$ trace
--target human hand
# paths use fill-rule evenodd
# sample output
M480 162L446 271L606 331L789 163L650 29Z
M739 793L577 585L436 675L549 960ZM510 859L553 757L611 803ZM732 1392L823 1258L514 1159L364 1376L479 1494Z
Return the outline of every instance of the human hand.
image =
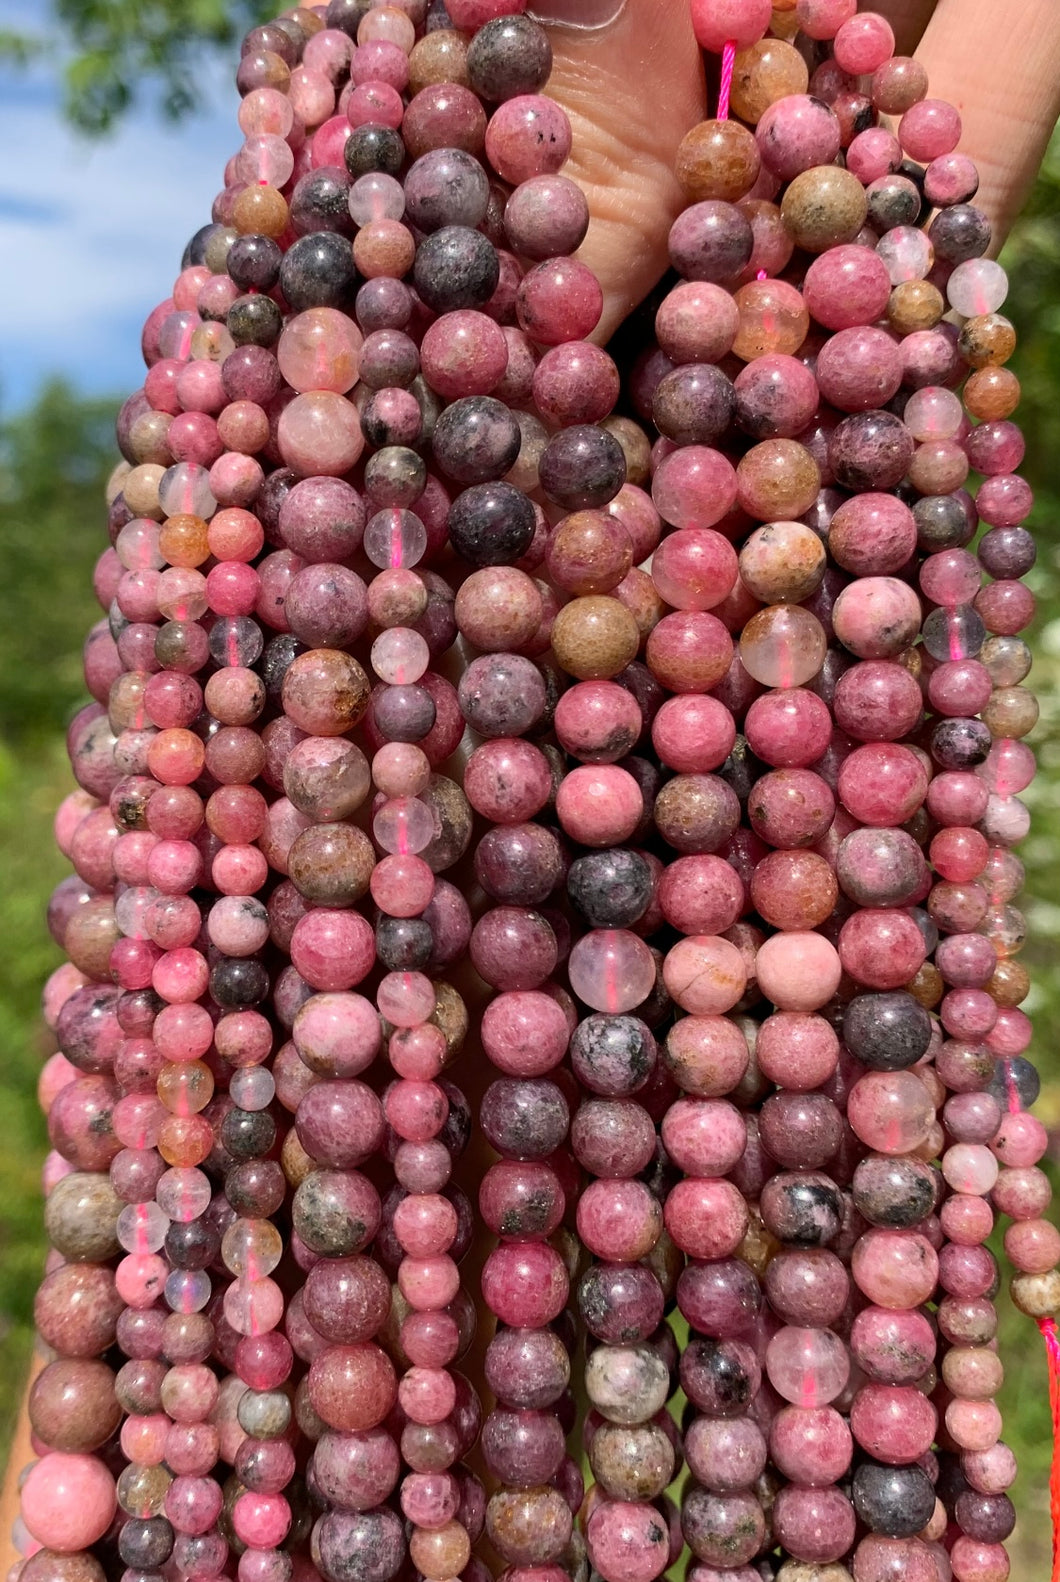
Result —
M666 234L685 202L673 174L675 151L685 133L708 113L701 55L692 31L687 0L534 0L530 10L549 26L555 59L548 92L563 104L573 124L574 149L567 171L587 192L593 224L579 255L597 272L606 301L598 336L606 339L667 268ZM997 0L880 0L869 8L885 14L896 32L896 53L917 55L928 71L931 95L955 103L963 118L962 148L979 166L981 183L976 202L993 222L995 254L1022 205L1060 111L1060 39L1055 0L1021 0L1016 6L1000 6Z

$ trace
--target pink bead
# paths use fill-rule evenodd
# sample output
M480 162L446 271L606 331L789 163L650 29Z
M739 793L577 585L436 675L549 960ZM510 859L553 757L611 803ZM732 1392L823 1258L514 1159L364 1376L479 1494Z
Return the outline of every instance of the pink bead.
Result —
M847 167L867 186L873 181L899 169L902 157L902 148L894 134L881 127L870 127L856 136L847 149Z
M859 1238L855 1246L852 1261L852 1273L859 1288L875 1305L890 1309L916 1308L929 1299L934 1291L938 1274L938 1261L934 1250L925 1237L914 1233L873 1229Z
M737 576L737 557L732 545L720 533L709 530L684 530L667 535L656 550L652 562L652 578L662 598L676 609L709 610L726 598L735 585Z
M637 936L625 930L592 930L576 943L570 953L568 971L572 988L579 998L596 1010L617 1014L631 1011L645 1000L654 988L656 975L655 960L648 946Z
M710 528L725 516L735 502L737 490L736 472L731 463L719 452L703 446L692 445L673 452L662 460L655 471L652 482L652 500L664 519L678 529Z
M700 47L720 55L728 42L735 42L737 49L744 49L758 41L768 29L772 16L771 0L692 0L692 24Z
M296 397L281 413L278 428L278 444L285 463L304 476L341 475L349 471L360 457L364 444L356 408L341 395L330 391L312 390Z
M694 1015L718 1015L730 1010L742 996L746 987L747 971L740 951L726 939L703 935L695 935L680 941L668 951L663 964L663 977L671 997L685 1010Z
M810 1409L827 1405L842 1393L849 1376L849 1357L843 1341L833 1331L811 1328L783 1327L772 1337L766 1350L765 1365L770 1382L782 1397L796 1406Z
M483 1295L490 1308L504 1323L518 1327L539 1327L551 1322L562 1311L568 1292L568 1278L560 1256L546 1242L500 1245L489 1256L483 1269L482 1280Z
M570 1030L561 1005L549 994L539 991L516 991L495 996L487 1005L482 1015L481 1034L483 1046L491 1061L508 1075L526 1077L542 1076L561 1062L566 1053Z
M520 327L533 341L552 346L586 339L598 325L603 305L602 292L596 277L587 266L574 259L559 258L534 265L520 281L516 299L516 309Z
M474 32L488 22L503 16L522 13L526 7L526 0L454 0L453 8L447 10L454 27Z
M262 1549L279 1547L291 1526L291 1510L287 1501L281 1493L269 1494L248 1492L240 1495L233 1508L232 1521L237 1537L245 1544Z
M542 95L530 94L510 98L493 113L486 131L486 153L493 168L502 179L515 186L534 177L558 172L569 157L572 139L570 123L561 106Z
M619 845L630 837L643 816L644 804L639 786L629 772L611 764L576 767L563 778L556 796L556 812L564 831L582 844L597 847Z
M855 1083L848 1097L848 1120L859 1138L877 1152L892 1154L906 1153L918 1147L926 1138L934 1117L934 1109L925 1086L912 1071L868 1072Z
M877 13L867 12L850 18L841 25L834 38L833 50L835 61L843 71L855 76L872 73L893 55L895 42L893 31L885 19Z
M748 1210L741 1193L732 1183L722 1180L697 1179L678 1182L668 1195L665 1206L665 1226L675 1244L691 1257L708 1259L728 1257L737 1250L746 1233L748 1225Z
M21 1488L21 1514L31 1534L44 1546L62 1553L72 1553L89 1547L104 1536L114 1516L117 1502L114 1480L101 1461L92 1456L48 1453L32 1467Z
M829 941L818 933L793 931L774 935L763 943L757 953L755 971L760 991L780 1010L799 1012L813 1011L826 1004L838 987L842 971L839 954Z
M855 914L844 923L839 935L838 952L843 968L860 983L875 989L893 989L902 987L913 978L925 959L926 949L922 935L914 920L902 911L882 908Z
M296 924L291 942L291 961L300 974L314 989L327 991L346 990L361 982L370 970L375 958L374 936L371 926L357 913L336 911L323 908L307 914Z
M374 869L370 881L371 895L382 910L395 917L416 917L429 903L434 891L434 875L427 863L420 857L391 855L383 858Z
M652 743L661 761L680 773L704 773L718 768L728 757L735 739L736 728L730 711L714 698L692 694L667 700L657 714L652 725Z
M919 101L906 111L899 122L898 135L903 149L908 157L926 164L935 159L953 152L960 140L962 128L961 118L954 106L942 100L928 98Z

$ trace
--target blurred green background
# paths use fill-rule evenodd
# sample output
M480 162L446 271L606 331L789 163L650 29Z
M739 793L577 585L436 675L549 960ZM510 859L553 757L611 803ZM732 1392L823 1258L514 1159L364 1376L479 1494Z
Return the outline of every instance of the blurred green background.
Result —
M0 559L9 581L0 639L0 1114L5 1118L0 1160L0 1460L14 1424L32 1344L32 1302L44 1254L38 1181L47 1139L34 1095L39 1071L51 1048L38 1016L41 984L61 958L44 925L47 896L69 868L55 850L50 826L56 806L73 784L63 747L63 727L84 698L80 653L83 635L100 614L91 592L92 566L105 544L103 486L116 460L112 421L121 398L88 398L67 382L51 381L28 407L0 418ZM1024 386L1018 415L1029 445L1024 470L1035 488L1039 561L1029 579L1039 600L1032 681L1041 699L1042 717L1032 737L1041 772L1026 797L1034 812L1034 829L1020 851L1029 872L1024 901L1031 941L1024 952L1035 982L1026 1006L1037 1022L1033 1054L1043 1075L1039 1113L1051 1132L1053 1169L1060 1160L1060 474L1060 134L1003 256L1012 284L1006 311L1021 336L1013 366ZM81 51L66 70L67 114L86 131L101 130L127 107L127 84L143 72L162 72L168 109L177 114L194 104L194 63L203 42L226 43L260 6L202 0L186 9L163 0L132 7L60 0ZM1011 1310L1003 1291L1001 1343L1007 1372L1002 1398L1008 1439L1022 1463L1015 1495L1021 1521L1011 1545L1015 1582L1047 1576L1050 1556L1048 1479L1052 1440L1044 1352L1035 1324ZM0 27L0 58L19 59L36 48ZM84 19L100 16L123 49L103 48Z

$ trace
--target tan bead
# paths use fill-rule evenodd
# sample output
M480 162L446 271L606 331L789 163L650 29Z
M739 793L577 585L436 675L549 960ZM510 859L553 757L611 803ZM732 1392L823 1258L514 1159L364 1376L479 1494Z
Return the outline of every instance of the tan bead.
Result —
M105 489L105 500L108 507L113 504L118 495L122 491L126 477L131 469L131 464L123 459L114 468L108 478Z
M467 35L455 29L443 28L427 34L417 42L409 56L409 88L414 96L424 88L440 83L454 83L464 86L468 85L467 58L469 40Z
M1011 738L1020 739L1028 734L1037 722L1039 715L1039 705L1033 693L1021 686L996 688L981 712L980 716L995 738Z
M190 513L179 513L166 519L159 532L159 552L170 565L196 568L204 563L210 556L208 525L205 520Z
M368 279L383 277L400 279L410 270L415 258L415 240L410 230L399 221L382 219L371 222L360 229L353 240L353 257L358 271Z
M173 459L168 442L168 431L173 419L168 413L152 411L143 412L131 426L128 437L128 446L136 463L153 462L165 466L171 466Z
M156 463L145 463L132 468L125 478L123 488L125 503L134 514L160 520L162 514L159 504L159 487L166 468Z
M768 32L771 37L791 42L798 33L800 24L798 15L794 10L786 8L783 4L779 5L774 4L773 13Z
M1010 1294L1014 1305L1022 1312L1033 1318L1053 1316L1060 1310L1060 1268L1055 1268L1044 1274L1018 1274L1010 1281Z
M286 231L289 221L289 210L287 202L276 188L266 184L256 184L245 187L235 200L232 211L232 223L241 234L261 234L277 239Z
M635 658L640 646L640 634L634 617L617 598L597 595L574 599L559 610L552 627L552 647L558 663L570 674L581 680L610 678L618 674Z
M967 320L960 332L958 346L963 357L974 369L1002 365L1008 361L1014 351L1016 343L1016 332L1010 321L999 313L973 316Z
M68 922L63 939L63 947L74 966L94 981L105 982L110 980L110 957L113 946L121 936L115 917L113 896L99 894L77 908Z
M760 171L760 154L753 134L736 120L709 120L698 124L687 133L678 148L675 164L675 175L690 202L718 199L733 202L746 195L754 185Z
M601 426L611 433L621 446L626 459L627 483L641 487L645 485L650 476L651 466L651 443L643 428L629 417L613 416L604 420Z
M750 1266L761 1279L769 1264L781 1249L781 1244L765 1227L758 1210L752 1206L749 1217L748 1228L742 1241L736 1251L735 1255Z
M769 523L755 530L746 541L739 554L739 571L743 584L753 596L764 604L801 603L815 591L822 581L826 567L826 551L820 537L802 522L783 520Z
M466 1004L458 991L447 982L432 980L436 998L434 1011L428 1020L441 1030L446 1040L448 1058L455 1056L463 1045L470 1025Z
M797 246L812 253L821 253L834 246L853 242L865 223L868 208L865 190L858 178L848 171L832 164L810 168L796 176L785 191L781 204L783 218Z
M467 1530L455 1519L436 1529L414 1528L409 1541L409 1553L412 1563L428 1582L444 1582L448 1578L458 1578L470 1558L471 1547Z
M613 591L615 597L619 599L634 618L642 641L646 639L655 626L668 612L668 607L660 596L650 575L641 569L634 566Z
M780 438L764 441L751 448L740 461L737 468L738 500L742 508L761 522L790 522L803 515L814 504L820 489L820 469L810 452L796 440Z
M1010 1007L1020 1004L1026 997L1030 990L1031 984L1030 976L1023 964L1012 959L999 961L994 973L986 986L986 990L999 1006Z
M964 485L969 469L968 459L962 447L952 440L940 441L928 441L918 445L910 464L908 476L914 488L922 495L950 494Z
M734 355L747 362L767 354L795 355L809 332L810 316L800 293L787 282L767 279L750 281L736 292L734 298L739 314L739 324L732 348Z
M839 1562L820 1564L789 1559L782 1566L776 1577L776 1582L853 1582L852 1572Z
M805 94L809 83L809 71L806 61L794 46L782 39L766 37L736 53L731 96L732 111L747 123L756 124L767 109L778 100L793 94Z
M201 359L221 363L235 348L235 343L225 324L217 321L210 321L199 324L192 333L189 344L190 358Z
M281 1152L281 1165L285 1176L290 1185L296 1189L317 1167L315 1162L302 1147L293 1126L285 1136Z
M925 281L908 281L898 285L892 290L887 309L888 322L895 331L903 335L934 327L943 316L946 306L942 293L932 283Z
M949 1519L944 1504L936 1498L934 1510L928 1523L918 1536L925 1542L938 1542L942 1540L948 1527Z
M125 1467L118 1479L117 1489L120 1506L128 1515L141 1519L147 1519L159 1515L163 1510L166 1494L172 1482L172 1476L164 1466L132 1463Z

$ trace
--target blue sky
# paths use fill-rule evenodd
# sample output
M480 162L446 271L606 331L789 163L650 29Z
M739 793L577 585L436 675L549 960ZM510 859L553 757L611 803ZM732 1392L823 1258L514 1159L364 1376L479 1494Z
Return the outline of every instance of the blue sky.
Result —
M170 293L188 237L210 218L210 204L221 184L226 157L241 145L232 70L209 70L209 97L202 110L176 126L164 122L148 101L133 111L115 134L95 141L76 135L63 120L57 78L44 66L26 72L0 67L0 407L9 413L28 403L46 377L59 372L84 393L126 394L141 384L144 372L139 350L141 325L151 308ZM0 0L0 28L25 26L26 7L15 0Z

